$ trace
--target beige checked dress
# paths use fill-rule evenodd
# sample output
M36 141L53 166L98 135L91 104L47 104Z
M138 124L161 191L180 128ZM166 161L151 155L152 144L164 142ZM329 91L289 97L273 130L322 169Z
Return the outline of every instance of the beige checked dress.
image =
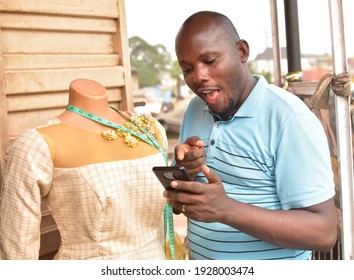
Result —
M40 242L41 202L42 198L49 207L56 222L61 236L61 245L54 259L166 259L163 247L163 211L166 203L162 194L164 189L152 173L152 167L156 165L165 165L164 157L158 150L143 142L136 148L129 147L119 138L114 141L106 141L100 133L87 131L63 124L57 119L53 119L43 126L28 130L18 137L7 153L5 174L0 193L0 259L38 259ZM157 132L155 137L166 150L167 146L166 135L160 125L156 124Z

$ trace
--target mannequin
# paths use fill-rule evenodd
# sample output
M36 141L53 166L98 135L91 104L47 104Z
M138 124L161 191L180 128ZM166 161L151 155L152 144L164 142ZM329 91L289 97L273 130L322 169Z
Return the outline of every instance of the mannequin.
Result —
M108 95L106 89L99 83L95 81L86 79L78 79L71 82L69 88L69 104L77 107L89 112L110 120L119 124L123 124L126 120L109 107L108 100ZM92 121L70 111L67 110L57 117L63 123L77 127L89 130L100 132L102 131L102 125Z
M128 119L132 114L125 112L119 112L109 107L106 89L95 80L80 79L72 81L69 88L69 105L62 114L43 125L27 130L18 137L7 153L6 170L1 188L0 207L0 259L38 259L40 239L41 199L46 202L58 227L61 237L61 245L54 259L166 259L163 247L163 212L166 202L162 195L163 188L151 171L153 165L166 165L162 151L138 138L136 146L129 146L125 140L126 133L120 134L113 141L102 137L105 130L115 129L94 119L79 114L71 106L123 127L132 122ZM163 148L167 149L167 137L162 127L154 118L145 116L134 116L136 121L148 119L152 127L151 134Z

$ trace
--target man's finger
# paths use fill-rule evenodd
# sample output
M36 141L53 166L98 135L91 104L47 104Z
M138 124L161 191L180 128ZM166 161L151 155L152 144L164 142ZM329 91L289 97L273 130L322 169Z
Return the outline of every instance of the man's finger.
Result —
M178 144L175 148L175 154L177 159L181 161L184 160L185 156L185 155L188 151L184 144Z
M202 171L206 177L209 183L220 183L221 181L219 177L205 164L203 164L202 167Z
M195 193L195 194L199 193L203 193L202 192L201 184L197 182L193 181L187 181L173 180L170 184L171 187L177 190L184 192ZM172 195L174 195L179 197L185 195L182 193L176 193Z
M184 142L187 144L191 146L193 146L199 148L203 148L204 146L204 142L197 136L194 136L187 138L188 139Z

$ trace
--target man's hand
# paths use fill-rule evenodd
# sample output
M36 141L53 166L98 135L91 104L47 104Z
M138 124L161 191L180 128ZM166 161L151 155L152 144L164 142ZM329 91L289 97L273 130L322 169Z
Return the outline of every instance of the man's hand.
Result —
M196 221L209 222L217 222L223 216L225 212L228 212L227 206L230 199L225 192L220 178L211 170L205 165L203 165L202 170L209 183L205 184L198 182L192 181L185 181L175 180L171 182L171 187L178 191L165 191L163 195L167 198L167 202L171 204L175 210L175 214L183 212L184 215Z
M190 175L194 178L197 174L201 172L201 168L205 161L205 156L204 143L200 138L196 136L188 137L185 142L181 144L176 145L175 149L174 149L176 165L185 167Z

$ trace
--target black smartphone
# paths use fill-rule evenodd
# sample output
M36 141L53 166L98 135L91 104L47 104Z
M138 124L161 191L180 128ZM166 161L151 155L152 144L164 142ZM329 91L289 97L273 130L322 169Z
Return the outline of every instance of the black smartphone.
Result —
M166 190L171 190L170 183L173 179L174 180L192 181L192 179L185 168L181 166L154 166L152 170Z

